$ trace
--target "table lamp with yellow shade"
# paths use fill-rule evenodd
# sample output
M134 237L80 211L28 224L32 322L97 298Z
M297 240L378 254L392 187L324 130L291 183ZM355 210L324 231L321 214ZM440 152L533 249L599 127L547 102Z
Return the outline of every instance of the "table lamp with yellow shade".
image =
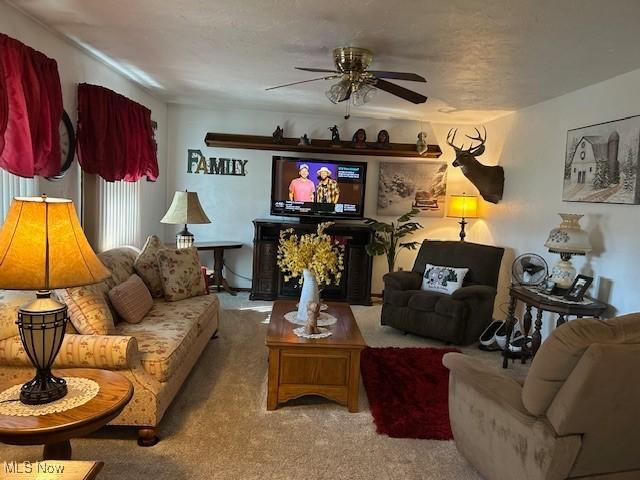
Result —
M460 235L460 240L464 241L466 236L465 227L468 223L465 219L478 217L478 197L473 195L468 195L464 194L458 195L452 195L449 197L447 217L460 218L459 224L461 225Z
M97 257L90 246L81 227L72 200L43 197L14 198L0 233L0 289L37 291L35 301L19 308L17 324L24 349L37 371L35 377L21 387L20 400L27 404L44 404L64 397L67 392L66 381L51 374L51 367L61 346L68 318L66 306L51 297L51 290L79 286L101 282L109 277L110 273Z

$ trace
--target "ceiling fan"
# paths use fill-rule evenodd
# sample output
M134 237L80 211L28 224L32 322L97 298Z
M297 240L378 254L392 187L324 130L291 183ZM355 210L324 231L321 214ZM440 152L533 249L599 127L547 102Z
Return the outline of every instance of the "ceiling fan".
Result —
M335 70L314 68L294 67L299 70L330 74L320 77L286 84L268 88L265 90L271 90L284 87L321 80L330 80L339 79L337 83L333 84L325 93L328 99L335 104L347 101L347 119L349 114L349 104L353 103L354 107L363 105L372 99L377 89L385 91L415 104L424 103L428 97L390 82L384 79L393 79L420 82L426 82L425 78L415 73L380 71L368 70L374 54L368 49L353 47L341 47L333 50Z

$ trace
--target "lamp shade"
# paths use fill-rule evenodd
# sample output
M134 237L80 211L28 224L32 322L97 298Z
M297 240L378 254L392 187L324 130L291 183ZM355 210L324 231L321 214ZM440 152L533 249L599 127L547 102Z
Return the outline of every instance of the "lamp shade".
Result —
M176 191L171 204L165 216L161 219L161 223L172 224L206 224L211 222L203 210L198 197L197 192L181 191Z
M591 246L587 232L581 229L579 222L583 215L579 214L568 214L560 213L562 221L559 227L552 229L546 242L545 245L552 253L583 255L591 251Z
M447 216L457 218L478 218L478 197L476 196L461 194L463 195L451 195L449 198Z
M98 259L88 242L81 227L72 200L42 197L14 198L0 233L0 289L19 290L46 290L71 287L97 283L109 277L111 273Z

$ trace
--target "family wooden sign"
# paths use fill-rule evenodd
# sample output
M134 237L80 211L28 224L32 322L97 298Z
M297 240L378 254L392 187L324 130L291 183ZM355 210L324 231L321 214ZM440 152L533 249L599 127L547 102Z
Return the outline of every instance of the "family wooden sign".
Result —
M234 159L230 158L219 158L211 157L207 159L200 150L192 149L188 149L187 168L187 173L217 175L246 176L247 172L246 166L249 160Z

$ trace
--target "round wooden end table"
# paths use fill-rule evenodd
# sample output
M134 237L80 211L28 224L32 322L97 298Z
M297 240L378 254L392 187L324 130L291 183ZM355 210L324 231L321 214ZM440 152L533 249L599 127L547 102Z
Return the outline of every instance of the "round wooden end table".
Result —
M59 377L79 377L91 379L99 384L100 389L96 396L84 404L66 411L38 416L18 416L0 415L0 442L13 445L44 445L43 460L70 460L72 452L70 439L83 436L98 430L118 415L133 397L133 387L131 382L119 373L98 369L63 369L53 373ZM33 375L25 375L24 379L18 378L14 384L23 383L31 379ZM13 385L0 385L1 392Z

